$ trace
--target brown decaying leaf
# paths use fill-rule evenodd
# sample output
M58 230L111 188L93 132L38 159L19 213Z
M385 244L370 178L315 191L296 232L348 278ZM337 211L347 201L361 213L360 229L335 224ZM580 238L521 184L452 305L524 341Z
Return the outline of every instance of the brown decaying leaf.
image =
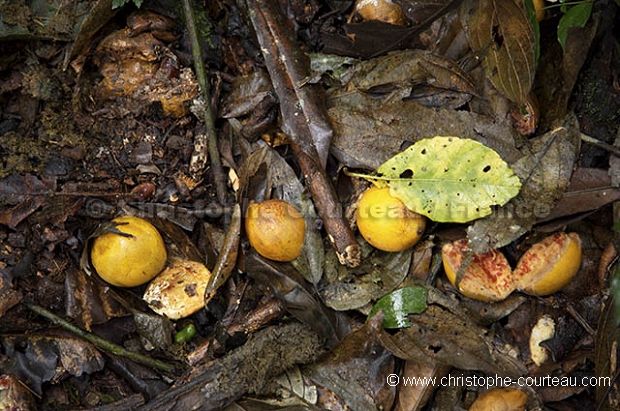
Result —
M0 337L0 345L3 351L9 359L9 364L3 364L3 369L29 383L29 387L39 394L42 393L42 384L56 378L62 378L66 373L76 376L87 374L102 370L104 365L104 358L91 344L78 338L62 336L30 335L13 335Z
M552 220L558 218L599 209L605 205L612 203L620 199L620 189L612 186L612 182L608 170L589 168L577 168L573 173L570 184L563 196L549 214L538 221L538 223Z
M329 112L334 128L334 138L331 149L333 154L347 167L374 170L388 159L420 139L436 136L455 136L476 140L498 152L504 161L511 164L522 156L514 144L516 133L512 128L493 122L489 118L470 112L442 109L429 108L410 101L403 101L399 98L376 101L362 93L357 92L332 98L329 102Z
M523 149L525 155L511 166L520 179L522 186L520 193L503 207L497 209L488 217L478 220L468 228L467 233L473 253L483 253L493 248L499 248L512 242L528 231L536 221L548 215L569 185L580 141L579 128L575 117L569 114L563 123L549 132L530 141L529 145Z
M491 82L505 97L514 102L519 103L525 102L532 86L535 74L535 39L533 29L524 8L523 3L515 0L468 0L463 3L461 10L463 25L468 35L471 47L477 57L481 60L487 76Z
M460 317L437 305L429 305L425 311L419 314L413 314L409 316L412 323L411 327L402 329L393 336L382 330L380 339L383 346L395 355L401 358L426 363L436 363L453 366L465 370L477 370L497 375L515 377L526 374L527 370L524 364L517 359L501 351L495 338L491 337L487 330L472 323L467 319Z
M275 262L264 258L257 254L253 249L246 254L246 270L250 276L265 286L271 288L278 299L284 302L287 310L300 321L310 326L325 340L328 347L332 347L345 335L350 331L347 324L341 321L339 314L327 309L321 301L305 288L305 283L299 272L289 264Z
M332 352L321 361L306 368L307 375L310 379L334 392L350 409L360 411L373 411L379 409L391 409L395 394L394 387L389 387L385 382L388 375L394 372L394 357L381 346L378 340L378 330L382 328L383 315L376 315L361 328L349 334Z
M620 330L617 325L617 310L615 305L617 302L610 298L604 304L596 335L596 345L595 368L596 378L609 378L613 381L617 379L620 372L619 362ZM607 411L616 410L620 402L620 390L615 383L611 388L602 384L596 387L596 402L602 404L601 410Z
M109 292L109 287L101 281L92 276L87 276L83 270L79 270L73 267L66 269L65 286L65 308L67 315L74 319L77 324L90 332L92 325L105 323L112 318L121 316L127 313L115 298L115 294Z
M403 384L398 391L395 411L416 410L422 409L435 391L436 387L430 384L425 385ZM438 364L426 364L413 361L406 361L400 378L425 378L439 380L447 374L451 367Z
M334 253L327 253L325 268L325 281L321 291L321 295L327 306L338 311L352 310L360 308L374 300L377 300L393 290L404 280L408 273L411 261L412 249L408 249L397 253L391 253L376 251L369 257L364 258L361 265L354 269L341 266L337 263Z
M427 106L458 107L466 103L475 92L473 84L466 73L454 62L449 59L427 51L419 50L404 50L392 52L381 57L359 63L350 69L355 72L349 83L349 87L374 93L389 93L396 92L403 98L412 98L426 96L425 102ZM448 93L451 98L441 98ZM428 97L429 93L433 97Z

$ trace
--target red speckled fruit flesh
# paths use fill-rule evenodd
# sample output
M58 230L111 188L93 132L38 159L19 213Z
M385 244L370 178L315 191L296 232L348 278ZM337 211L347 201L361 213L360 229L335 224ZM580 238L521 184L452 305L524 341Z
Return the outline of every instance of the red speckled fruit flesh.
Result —
M456 282L457 274L467 255L467 239L462 239L454 242L445 244L442 249L442 256L444 269L449 280L458 290L462 294L470 298L485 301L500 301L506 298L516 287L513 280L511 268L501 251L493 250L483 254L472 254L470 264L465 270L460 282L457 287Z

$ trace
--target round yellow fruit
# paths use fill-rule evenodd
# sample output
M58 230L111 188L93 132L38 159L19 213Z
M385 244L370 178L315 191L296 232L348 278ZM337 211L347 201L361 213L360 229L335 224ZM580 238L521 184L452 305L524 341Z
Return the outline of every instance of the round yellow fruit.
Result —
M112 221L116 229L125 235L109 231L97 237L93 242L91 250L91 262L97 273L102 279L113 285L121 287L132 287L144 284L152 279L163 270L166 263L167 255L164 242L160 234L154 226L144 219L132 216L117 217Z
M519 289L533 295L542 296L548 295L558 291L568 284L578 272L581 265L582 253L581 241L578 233L568 233L560 232L550 236L535 244L525 252L519 261L513 273Z
M360 199L356 215L357 226L363 238L374 247L383 251L394 252L405 250L418 242L424 233L426 222L426 217L409 210L401 200L390 195L389 188L380 188L373 186L365 192Z
M245 229L251 246L262 256L272 260L285 262L294 260L300 255L304 241L305 231L305 222L302 214L289 203L283 200L271 199L259 203L253 202L248 206L245 218Z

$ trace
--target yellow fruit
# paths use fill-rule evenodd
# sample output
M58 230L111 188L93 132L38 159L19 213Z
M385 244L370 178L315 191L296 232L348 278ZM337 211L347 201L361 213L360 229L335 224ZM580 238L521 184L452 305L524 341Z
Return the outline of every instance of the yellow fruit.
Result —
M520 290L530 294L542 296L551 294L560 290L570 282L579 270L581 263L582 254L581 241L577 233L568 233L561 232L550 236L535 244L521 257L513 274Z
M513 280L511 267L503 254L496 249L483 254L473 254L470 265L466 268L460 283L456 287L456 278L458 271L465 259L467 252L467 239L462 239L444 245L442 249L442 259L447 278L458 290L462 294L470 298L485 301L501 301L510 295L516 287Z
M366 241L377 249L390 252L402 251L412 246L419 241L424 232L426 224L426 217L409 210L400 199L390 195L389 188L380 188L373 186L365 192L360 199L356 215L357 226L361 234Z
M536 17L539 22L543 20L545 16L545 4L544 0L533 0L533 3L534 9L536 13Z
M524 391L514 388L494 388L480 395L469 408L469 411L525 411L528 397Z
M164 241L155 227L147 221L137 217L129 216L123 216L112 220L118 231L127 234L127 236L112 232L107 232L96 238L93 242L91 252L91 262L100 277L110 284L121 287L132 287L141 285L149 281L162 271L165 265L167 256Z
M389 0L357 0L354 11L365 20L375 20L394 25L406 25L407 21L407 18L401 6Z
M246 211L245 228L250 244L259 254L266 258L277 261L292 261L300 255L304 240L305 232L305 222L303 217L291 204L282 200L273 199L258 203L252 202Z
M171 319L177 319L184 318L202 309L205 304L205 291L212 274L202 263L187 260L174 262L153 279L149 284L144 294L143 298L154 311Z

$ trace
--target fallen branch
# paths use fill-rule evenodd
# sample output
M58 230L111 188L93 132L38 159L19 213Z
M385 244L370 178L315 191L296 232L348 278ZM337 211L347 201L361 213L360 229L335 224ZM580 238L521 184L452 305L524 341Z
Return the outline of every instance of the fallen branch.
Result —
M299 49L294 40L295 36L289 22L283 16L278 2L265 0L246 0L248 13L258 39L268 72L279 100L282 117L282 129L290 137L292 149L301 168L319 215L323 222L329 240L336 252L341 264L354 267L360 264L360 248L347 221L343 216L342 207L331 181L325 173L325 166L331 140L332 132L328 117L311 85L305 84L309 74L309 66L308 57Z

